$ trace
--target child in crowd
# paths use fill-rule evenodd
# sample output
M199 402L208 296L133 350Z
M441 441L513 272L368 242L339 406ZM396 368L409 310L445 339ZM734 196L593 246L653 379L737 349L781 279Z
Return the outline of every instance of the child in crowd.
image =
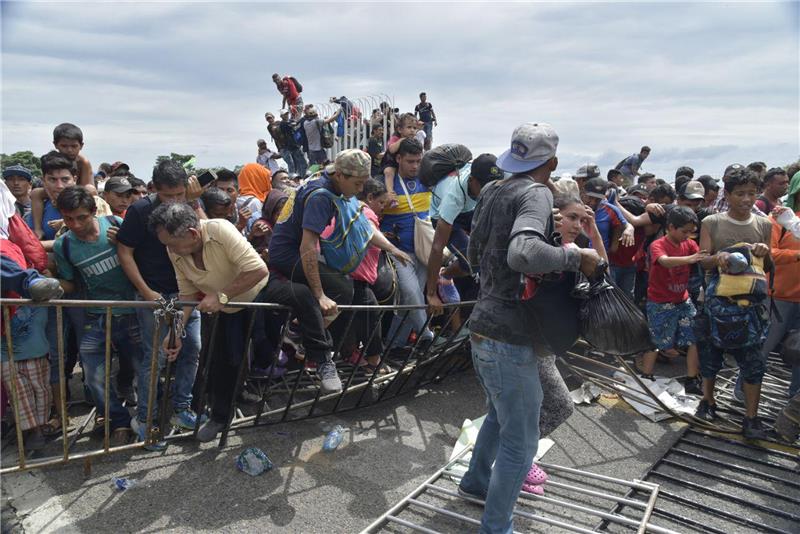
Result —
M62 123L55 127L53 134L53 143L57 151L76 163L77 170L76 185L89 186L93 192L95 184L91 164L87 158L79 153L84 146L82 130L72 123ZM48 193L42 188L35 188L30 194L34 226L33 230L39 239L43 238L44 232L41 226L42 216L44 212L44 203Z
M368 311L366 317L358 317L357 340L367 344L365 348L366 360L360 363L367 374L371 375L380 365L380 355L383 350L383 345L380 325L376 325L380 315L374 311ZM354 302L377 305L378 301L370 287L377 281L380 249L374 245L370 245L364 258L361 263L351 276L354 282ZM364 214L378 232L380 227L379 218L389 198L387 190L383 183L370 177L357 197L362 202ZM359 363L360 352L356 346L351 363ZM391 371L384 365L379 374L386 374Z
M668 213L666 235L654 241L650 247L649 283L647 295L647 315L652 342L659 351L670 357L678 356L677 347L687 347L687 372L686 393L701 395L698 354L693 326L696 309L689 298L688 287L691 266L707 257L707 253L700 250L696 242L690 238L697 230L698 223L696 214L689 207L677 206ZM653 369L657 355L656 350L644 354L641 372L642 377L653 380Z
M13 310L9 324L3 323L2 336L0 343L2 359L2 384L13 400L12 392L16 391L16 395L19 403L15 410L16 422L25 434L23 440L27 450L39 450L45 446L43 428L47 421L51 401L50 394L49 342L46 334L48 315L47 308L23 306ZM29 266L20 248L7 239L0 240L4 261L10 260L23 268ZM11 332L13 357L16 373L12 374L5 328L10 328ZM19 298L20 295L11 291L5 286L2 297Z
M395 155L399 149L401 141L406 138L414 138L417 131L417 120L413 114L409 113L404 113L397 120L395 131L387 143L387 149L384 154L382 163L384 179L384 183L389 195L389 207L397 207L397 202L396 195L394 191L394 179L396 175L398 166Z

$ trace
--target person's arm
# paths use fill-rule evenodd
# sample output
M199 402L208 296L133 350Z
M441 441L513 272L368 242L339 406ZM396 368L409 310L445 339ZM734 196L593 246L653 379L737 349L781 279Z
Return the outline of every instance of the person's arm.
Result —
M33 230L38 239L42 240L44 233L42 225L42 221L44 212L44 202L46 195L44 188L37 188L32 190L30 194L31 204L31 216L33 224Z
M121 266L127 277L134 286L143 299L149 301L154 301L162 297L159 293L151 289L144 280L137 266L133 256L134 249L118 242L117 245L117 252Z
M90 161L84 156L79 154L76 159L76 161L78 168L78 177L77 184L83 186L94 186L94 177Z
M220 291L232 299L236 296L246 292L253 288L256 284L268 277L268 268L263 264L254 270L242 272L233 280ZM213 313L221 310L225 307L219 300L219 293L211 293L205 295L196 308L203 313Z
M434 111L432 106L431 104L430 110L433 121L434 126L438 126L438 123L435 112Z
M705 250L701 250L696 253L689 256L679 257L672 257L665 255L659 257L656 261L663 267L669 269L681 266L695 264L705 259L708 255Z
M716 267L726 268L727 264L728 254L724 252L717 252L716 254L708 255L700 260L701 265L705 270L710 270ZM705 251L713 250L711 235L707 224L703 224L701 227L699 242L700 250Z
M791 234L791 232L784 229L781 225L773 221L771 233L771 253L775 265L782 265L794 263L800 261L800 251L791 249L787 249L781 248L781 238Z
M650 204L646 206L646 211L640 215L636 216L631 213L621 205L615 203L615 205L623 215L626 221L635 227L641 227L653 224L655 224L651 217L650 212L654 212L655 216L660 211L663 215L664 211L663 206L656 204Z
M404 265L411 263L411 258L406 253L399 249L386 238L384 234L377 229L373 227L373 234L369 242L369 244L389 253Z
M388 148L388 152L393 155L397 153L399 149L401 143L404 138L400 137L396 142L389 144Z
M182 346L182 338L179 336L175 336L172 340L172 346L170 346L170 335L168 331L162 342L162 348L168 361L175 361L180 353ZM189 319L194 308L191 306L182 306L183 315L181 323L181 326L185 326ZM179 301L195 301L199 298L199 294L179 294Z
M587 206L585 206L586 211L585 226L584 228L588 236L591 241L592 247L602 259L608 262L608 258L604 243L598 227L597 226L593 210ZM612 247L614 242L612 241Z
M428 263L427 268L427 273L426 292L431 313L435 315L441 313L443 304L438 295L438 283L439 275L443 260L443 250L449 241L452 230L452 225L439 218L435 231Z
M322 286L319 274L317 245L319 241L319 234L313 232L307 229L303 229L303 233L300 248L301 261L304 274L308 285L313 295L318 301L323 315L334 315L337 311L337 307L336 303L325 295Z
M338 111L333 114L328 118L324 120L323 124L328 124L334 122L342 112L342 111L341 107Z

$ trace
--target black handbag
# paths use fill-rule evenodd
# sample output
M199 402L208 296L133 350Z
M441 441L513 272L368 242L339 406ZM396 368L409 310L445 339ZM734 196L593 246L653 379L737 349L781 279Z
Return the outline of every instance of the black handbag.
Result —
M374 284L372 284L371 288L379 304L383 305L388 304L393 304L397 293L397 277L394 265L387 255L385 251L380 252L377 271L377 278Z

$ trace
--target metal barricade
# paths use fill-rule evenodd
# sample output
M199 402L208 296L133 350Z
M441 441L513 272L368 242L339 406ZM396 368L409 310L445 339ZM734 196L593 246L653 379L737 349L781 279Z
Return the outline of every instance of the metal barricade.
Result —
M196 306L197 302L96 301L62 300L38 302L22 299L0 299L11 378L11 403L15 421L19 421L20 393L17 389L17 364L14 358L14 341L11 329L11 306L55 307L57 330L61 428L61 454L31 459L26 453L22 429L18 424L16 432L18 459L15 465L1 465L0 473L4 474L29 469L54 466L82 459L88 472L93 459L119 452L142 448L161 440L169 441L195 437L200 424L191 432L168 431L168 406L170 363L164 364L166 383L162 389L160 434L155 432L153 423L162 366L159 361L162 342L160 335L163 325L169 325L169 337L181 336L180 308L184 306ZM363 359L368 346L389 313L400 315L401 327L409 318L410 312L425 306L369 306L361 305L339 306L340 313L350 314L333 356L343 385L341 392L323 394L315 373L308 362L295 362L294 368L277 373L278 357L276 353L265 376L251 377L251 338L257 314L252 313L248 320L245 348L240 361L229 421L220 438L219 447L224 446L230 431L330 415L358 409L392 399L470 367L471 361L468 351L469 338L465 324L456 330L449 327L458 313L466 316L474 301L445 306L445 315L435 320L441 323L429 345L418 339L410 349L390 354L395 358L389 368L390 347L395 339L386 340L378 366L369 373L364 373L359 364L349 362L346 354L341 356L342 343L367 312L376 315L369 338L360 341L359 358ZM145 441L111 447L110 412L113 310L120 307L152 309L155 315L150 360L141 362L150 366ZM83 451L72 450L97 413L93 408L81 424L72 430L68 430L67 376L72 370L66 368L63 315L65 308L102 308L105 332L104 413L102 447ZM205 391L215 345L218 341L218 314L203 316L202 321L210 321L210 342L201 349L201 364L196 377L200 394L198 414L205 411ZM255 311L286 312L287 316L280 329L279 352L292 317L290 309L275 303L230 303L226 306ZM261 400L251 413L246 414L237 406L236 399L245 381L255 384ZM429 316L425 326L432 322Z

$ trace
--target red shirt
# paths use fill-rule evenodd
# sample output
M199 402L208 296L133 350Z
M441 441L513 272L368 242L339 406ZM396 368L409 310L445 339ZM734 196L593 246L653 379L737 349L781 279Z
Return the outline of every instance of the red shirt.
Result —
M292 105L296 103L299 94L294 83L290 77L284 77L282 80L282 87L281 91L284 95L288 103Z
M630 246L624 246L619 243L617 250L609 253L610 265L618 267L631 267L636 265L637 257L638 253L642 250L645 240L644 228L636 228L634 234L634 244Z
M694 241L690 239L676 245L665 236L654 241L650 247L650 266L647 297L649 301L660 303L681 303L687 300L689 296L687 291L690 273L690 265L685 265L668 269L658 263L658 259L663 256L674 257L684 257L692 255L699 251L699 245Z

